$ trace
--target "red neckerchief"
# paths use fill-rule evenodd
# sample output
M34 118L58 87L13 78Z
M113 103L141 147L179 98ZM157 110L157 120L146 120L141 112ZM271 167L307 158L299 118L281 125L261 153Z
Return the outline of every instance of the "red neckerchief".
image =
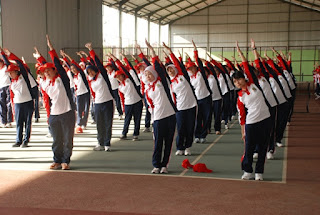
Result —
M58 77L60 77L60 76L58 73L51 81L50 79L49 85L53 84L51 85L54 86L55 82Z
M12 83L18 81L18 80L20 76L20 75L21 74L17 75L17 77L13 79L14 78L11 79Z
M98 71L96 75L90 80L87 80L91 83L92 81L96 81L98 76L100 73L100 71Z
M119 83L124 86L125 86L125 80L128 78L126 78L121 82Z
M247 87L247 85L245 89L246 90L240 90L239 93L240 98L243 94L243 93L247 93L247 95L250 95L250 93Z
M152 84L148 84L150 90L151 88L154 92L155 86L155 84L159 81L161 80L159 76L158 77Z
M176 83L178 84L179 83L178 78L179 74L177 74L172 80L171 78L171 83L177 82Z
M191 75L190 78L196 78L197 74L199 71L195 72L195 74Z
M74 74L74 78L78 79L79 72L76 74Z

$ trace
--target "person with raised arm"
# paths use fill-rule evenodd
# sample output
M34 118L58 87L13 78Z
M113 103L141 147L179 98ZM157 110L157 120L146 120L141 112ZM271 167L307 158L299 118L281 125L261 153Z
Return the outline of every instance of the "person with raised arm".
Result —
M47 36L47 44L49 48L49 54L53 62L54 63L46 63L41 67L41 71L44 72L46 78L49 82L45 90L52 102L49 120L50 129L53 140L52 148L54 155L53 160L55 161L50 165L50 169L56 170L62 168L62 170L70 170L70 159L72 154L73 146L73 142L75 123L75 114L76 106L73 99L70 87L70 81L67 74L61 64L61 62L52 44L48 35Z
M84 46L89 49L90 57L94 60L95 65L88 65L87 68L88 75L89 75L91 80L89 80L90 86L94 95L94 110L96 122L97 129L97 133L98 145L94 147L94 151L111 151L111 146L110 142L111 140L113 119L114 111L114 107L111 84L107 74L107 72L102 63L92 48L92 43L88 43Z
M175 96L175 101L178 112L176 112L177 133L176 142L176 151L175 155L191 155L191 149L193 141L194 132L196 116L197 105L197 101L191 84L186 77L188 77L188 74L184 74L180 65L180 63L170 48L164 42L163 45L169 52L171 59L165 60L169 63L166 67L166 70L171 80L171 89ZM172 59L173 64L170 63Z
M208 127L210 119L211 107L212 100L211 95L212 93L210 89L203 65L201 61L198 56L197 48L194 42L192 41L194 48L194 54L197 65L191 61L190 56L186 64L186 68L190 75L190 81L194 89L197 100L198 108L196 126L195 134L195 138L194 143L206 143L206 137L208 133Z
M136 82L130 73L118 59L112 54L109 56L114 60L116 64L119 69L115 74L115 78L119 81L119 95L122 102L123 110L125 113L124 125L122 133L121 139L127 139L127 134L132 116L134 120L134 124L133 141L137 141L140 133L140 124L142 113L143 104L142 101L142 96L140 92L139 86L136 85Z
M155 174L162 173L168 173L167 164L168 166L175 130L176 124L176 120L175 113L177 110L175 105L172 99L172 95L169 88L165 73L159 62L159 58L156 55L154 50L152 46L146 40L146 43L151 52L153 65L148 66L145 70L144 73L149 84L146 89L146 95L147 101L149 105L149 109L153 119L154 145L154 150L152 158L152 164L154 168L151 172Z
M112 94L115 99L115 104L118 112L119 120L122 120L123 118L123 111L121 107L121 103L118 90L119 86L119 83L116 77L115 78L115 73L119 70L116 66L114 62L111 57L108 57L109 60L105 66L106 69L108 74L108 77L110 81L112 89Z
M83 130L86 129L87 124L88 120L90 104L90 88L88 82L88 81L84 72L76 61L75 61L67 54L62 50L61 49L61 54L66 62L67 58L70 63L70 69L73 74L73 76L75 87L75 91L77 110L77 117L76 122L77 126L76 129L76 133L83 133Z
M16 128L17 132L16 137L16 143L11 146L14 147L27 147L30 139L31 132L32 116L34 109L33 97L32 90L27 70L20 59L16 59L15 62L16 64L11 63L8 58L12 53L7 49L2 50L1 46L0 48L2 58L7 67L7 71L11 79L10 90L10 98L14 105L14 113L16 124ZM23 138L23 129L25 126L25 135Z
M254 62L255 62L258 73L257 78L257 83L261 88L264 94L267 101L270 105L269 110L271 116L270 117L271 122L270 133L270 141L268 145L267 159L273 159L274 157L273 155L275 151L275 127L276 123L277 107L279 103L276 96L271 87L269 80L265 77L260 64L260 56L255 45L255 43L253 39L251 39L251 47L255 58ZM253 158L258 158L258 146L257 144ZM253 76L252 72L251 73Z
M242 138L245 142L245 151L241 165L244 172L241 178L244 180L248 180L253 178L253 170L252 166L254 149L258 143L258 159L255 168L255 180L263 180L264 166L270 135L270 112L262 91L254 83L252 75L251 75L248 62L241 51L237 41L236 45L238 54L240 55L248 81L246 81L243 72L238 71L233 74L233 81L236 87L242 89L238 92L239 98L238 96L237 106L239 113L239 120L241 127Z

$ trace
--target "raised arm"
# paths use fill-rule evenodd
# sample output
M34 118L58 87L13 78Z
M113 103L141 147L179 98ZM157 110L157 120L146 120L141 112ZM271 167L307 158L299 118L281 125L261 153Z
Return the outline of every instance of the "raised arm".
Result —
M139 44L136 44L136 48L139 50L140 54L138 56L142 59L140 60L144 61L147 66L150 66L151 64L148 59L147 59L143 53L141 48Z

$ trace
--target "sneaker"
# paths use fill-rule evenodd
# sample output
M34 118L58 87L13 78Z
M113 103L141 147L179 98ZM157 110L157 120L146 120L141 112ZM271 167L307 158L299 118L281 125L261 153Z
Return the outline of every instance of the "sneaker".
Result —
M70 170L70 168L69 164L65 163L63 163L61 164L62 170Z
M175 155L180 156L184 154L184 151L182 150L177 150L175 154Z
M91 122L92 125L97 123L94 121Z
M155 168L150 172L154 174L159 174L160 172L160 168Z
M244 173L241 178L241 179L245 180L249 180L253 178L253 174L252 173L244 172Z
M226 124L225 127L225 129L229 129L228 124Z
M267 159L269 160L273 160L274 158L273 154L270 150L268 153L267 151Z
M28 142L23 142L20 146L21 148L25 148L28 147Z
M16 143L11 146L13 147L21 147L19 146L23 143L16 142Z
M185 157L186 156L191 155L191 151L190 148L186 148L184 152Z
M290 126L290 122L287 122L287 126Z
M127 137L126 135L121 135L120 140L124 140L128 138Z
M254 153L253 155L253 159L258 159L258 153Z
M200 143L205 143L206 142L206 138L200 138Z
M0 128L5 128L6 125L1 123L0 124Z
M145 133L150 132L151 131L149 127L147 127L142 131Z
M195 138L193 143L199 143L200 141L200 139L199 138Z
M138 140L138 136L133 136L132 142L133 141L137 141Z
M48 138L52 137L51 133L50 132L46 135L44 136Z
M263 174L259 173L255 173L255 180L257 180L262 181L263 179Z
M221 120L221 124L224 124L225 122L225 120Z
M220 131L216 131L215 134L217 135L221 135L221 132Z
M104 146L98 145L94 147L93 150L96 151L104 151L105 150Z
M231 118L231 120L235 120L236 118L234 114Z
M84 125L81 126L82 130L86 130L86 126Z
M284 145L282 143L278 142L276 143L277 147L283 147Z
M118 119L121 120L123 120L123 115L119 115Z
M162 167L160 173L163 174L168 174L168 171L166 167Z
M12 125L13 124L9 123L5 125L5 128L12 128Z
M110 152L111 151L111 147L110 146L106 146L105 145L104 150Z
M56 170L61 168L61 164L59 163L57 163L53 162L50 166L49 168L55 170Z
M39 122L39 118L36 118L35 121L35 123L38 123Z

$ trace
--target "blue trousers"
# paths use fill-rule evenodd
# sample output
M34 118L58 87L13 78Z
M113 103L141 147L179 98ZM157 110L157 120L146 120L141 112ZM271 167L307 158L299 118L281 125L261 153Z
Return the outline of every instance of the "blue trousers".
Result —
M77 96L77 116L77 125L80 126L86 126L87 124L89 114L90 102L90 93L88 92L82 95Z
M118 93L118 89L114 89L116 90L112 90L112 94L114 97L116 105L117 110L119 115L123 115L123 111L122 110L120 98Z
M189 109L176 112L177 135L176 140L176 146L177 150L184 150L191 147L193 142L194 131L195 125L196 115L196 111L197 107L194 107Z
M296 95L296 89L292 90L291 89L291 94L292 96L290 100L289 99L290 110L288 118L288 122L291 122L291 118L293 113L294 106Z
M213 110L214 120L214 127L215 131L221 131L221 120L222 104L222 99L218 100L213 101L212 110Z
M4 124L10 123L13 121L12 116L12 109L10 99L10 91L9 86L5 86L7 87L0 88L0 109L1 123Z
M175 115L170 115L172 116L166 117L166 118L154 121L153 125L154 131L154 150L152 158L152 163L155 168L167 167L169 160L171 152L172 144L174 136L176 123L176 119ZM163 158L162 156L163 147L164 145L164 149Z
M34 109L34 105L32 100L28 102L15 104L15 114L16 126L17 134L16 139L16 143L20 143L24 142L28 143L30 138L31 131L32 117ZM23 139L23 128L25 125L25 135Z
M39 107L39 91L38 86L33 87L31 90L32 95L33 93L34 101L34 107L35 117L36 119L40 118Z
M285 103L278 105L277 113L276 126L276 142L282 143L281 142L281 141L283 137L286 126L287 123L290 110L290 106L288 102L285 102Z
M128 132L129 127L132 116L134 119L134 131L133 135L136 136L140 135L139 134L141 117L142 116L142 112L143 104L141 99L140 101L134 104L130 105L125 105L125 116L124 125L122 133L124 135L126 135Z
M253 171L252 165L253 159L253 153L257 143L258 145L258 159L255 168L255 173L263 173L264 171L264 165L269 141L270 137L270 117L262 121L252 124L246 124L245 127L245 151L244 158L241 164L242 168L245 172L252 173Z
M148 109L148 104L146 100L146 98L144 95L144 102L146 111L145 120L145 127L148 128L150 127L151 119L151 115Z
M223 98L223 105L222 114L222 118L225 122L225 125L227 125L229 119L231 114L230 113L230 92L227 93L222 96Z
M101 146L110 146L111 137L112 133L112 124L113 120L114 108L113 99L109 101L104 103L99 104L95 104L95 115L97 131L97 137L98 141Z
M198 105L197 122L196 124L195 135L196 138L206 138L206 137L208 133L209 123L211 110L211 106L212 100L211 96L209 96L205 98L197 101Z
M58 115L50 115L49 120L50 132L53 138L53 142L52 146L53 154L54 154L53 159L55 163L65 163L69 164L70 162L70 158L72 154L73 144L74 131L75 123L75 112L71 110L69 112Z
M95 115L95 109L94 98L91 102L91 117L94 122L96 122Z

